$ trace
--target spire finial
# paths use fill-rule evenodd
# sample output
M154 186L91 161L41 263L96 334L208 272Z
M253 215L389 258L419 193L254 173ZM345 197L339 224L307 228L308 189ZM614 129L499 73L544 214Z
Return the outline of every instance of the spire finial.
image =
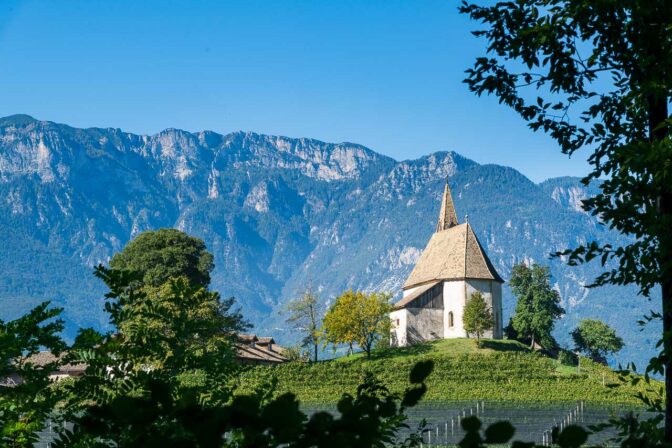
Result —
M448 229L458 224L457 216L455 210L448 181L448 176L446 179L439 217L436 232Z

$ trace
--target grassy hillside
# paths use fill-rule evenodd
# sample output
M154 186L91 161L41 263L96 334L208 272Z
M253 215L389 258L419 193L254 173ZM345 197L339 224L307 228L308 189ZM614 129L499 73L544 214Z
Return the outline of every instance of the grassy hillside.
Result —
M428 391L425 399L431 401L486 399L490 401L567 401L583 400L590 402L640 404L634 396L637 390L631 385L614 386L620 383L616 374L608 368L582 358L580 372L574 367L563 366L553 359L529 350L519 342L485 340L483 348L478 349L472 339L452 339L437 341L406 348L389 349L376 353L370 360L359 354L314 364L290 363L277 366L255 366L244 372L238 381L240 392L248 392L261 383L277 378L277 393L292 391L303 403L328 403L337 401L344 392L354 393L364 371L371 371L392 390L402 392L407 385L408 372L418 360L433 359L436 368L427 381Z

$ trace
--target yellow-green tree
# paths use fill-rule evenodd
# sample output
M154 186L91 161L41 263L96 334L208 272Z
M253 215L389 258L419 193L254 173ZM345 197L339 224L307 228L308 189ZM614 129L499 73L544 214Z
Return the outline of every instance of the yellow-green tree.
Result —
M348 344L351 350L355 343L370 356L373 346L380 338L389 336L391 322L389 316L391 309L389 302L391 295L384 293L371 293L367 294L362 292L349 290L338 297L326 314L323 323L323 332L325 343L338 344Z

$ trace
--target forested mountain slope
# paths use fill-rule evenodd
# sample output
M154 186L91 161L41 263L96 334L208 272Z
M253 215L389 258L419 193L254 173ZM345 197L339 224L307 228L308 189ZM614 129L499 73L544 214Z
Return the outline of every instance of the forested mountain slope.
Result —
M636 296L634 288L584 289L600 270L598 265L570 268L548 254L591 240L616 241L620 238L579 209L580 199L591 193L574 178L558 178L537 185L513 169L494 165L480 165L453 152L438 152L416 160L399 162L352 143L331 144L309 139L297 139L240 132L222 135L209 131L194 133L171 129L150 136L129 134L119 129L78 129L25 116L11 116L0 120L0 318L11 318L44 298L64 307L70 335L81 325L102 326L102 285L90 275L93 264L104 263L139 231L162 227L175 227L204 239L216 258L212 287L226 296L235 296L259 333L272 333L283 343L292 338L283 328L284 317L279 313L286 302L311 283L327 300L347 288L386 290L396 294L435 227L442 185L448 176L460 220L468 218L495 265L506 280L514 263L529 259L550 265L567 313L555 331L562 343L569 343L568 333L580 317L596 317L607 321L625 338L627 346L617 357L618 361L636 360L641 366L653 352L655 328L640 332L636 321L645 311L659 306ZM516 304L505 285L504 307L507 318Z

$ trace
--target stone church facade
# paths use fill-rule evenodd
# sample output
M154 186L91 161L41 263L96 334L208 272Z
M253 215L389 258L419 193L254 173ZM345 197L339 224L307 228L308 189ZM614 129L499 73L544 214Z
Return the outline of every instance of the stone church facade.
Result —
M402 299L396 303L390 316L392 320L391 345L403 346L434 339L467 337L462 320L464 307L471 294L477 291L481 292L492 311L494 319L494 328L483 336L489 338L501 339L503 331L502 322L502 280L487 256L470 225L458 222L449 186L446 182L442 199L440 214L436 230L404 285Z

